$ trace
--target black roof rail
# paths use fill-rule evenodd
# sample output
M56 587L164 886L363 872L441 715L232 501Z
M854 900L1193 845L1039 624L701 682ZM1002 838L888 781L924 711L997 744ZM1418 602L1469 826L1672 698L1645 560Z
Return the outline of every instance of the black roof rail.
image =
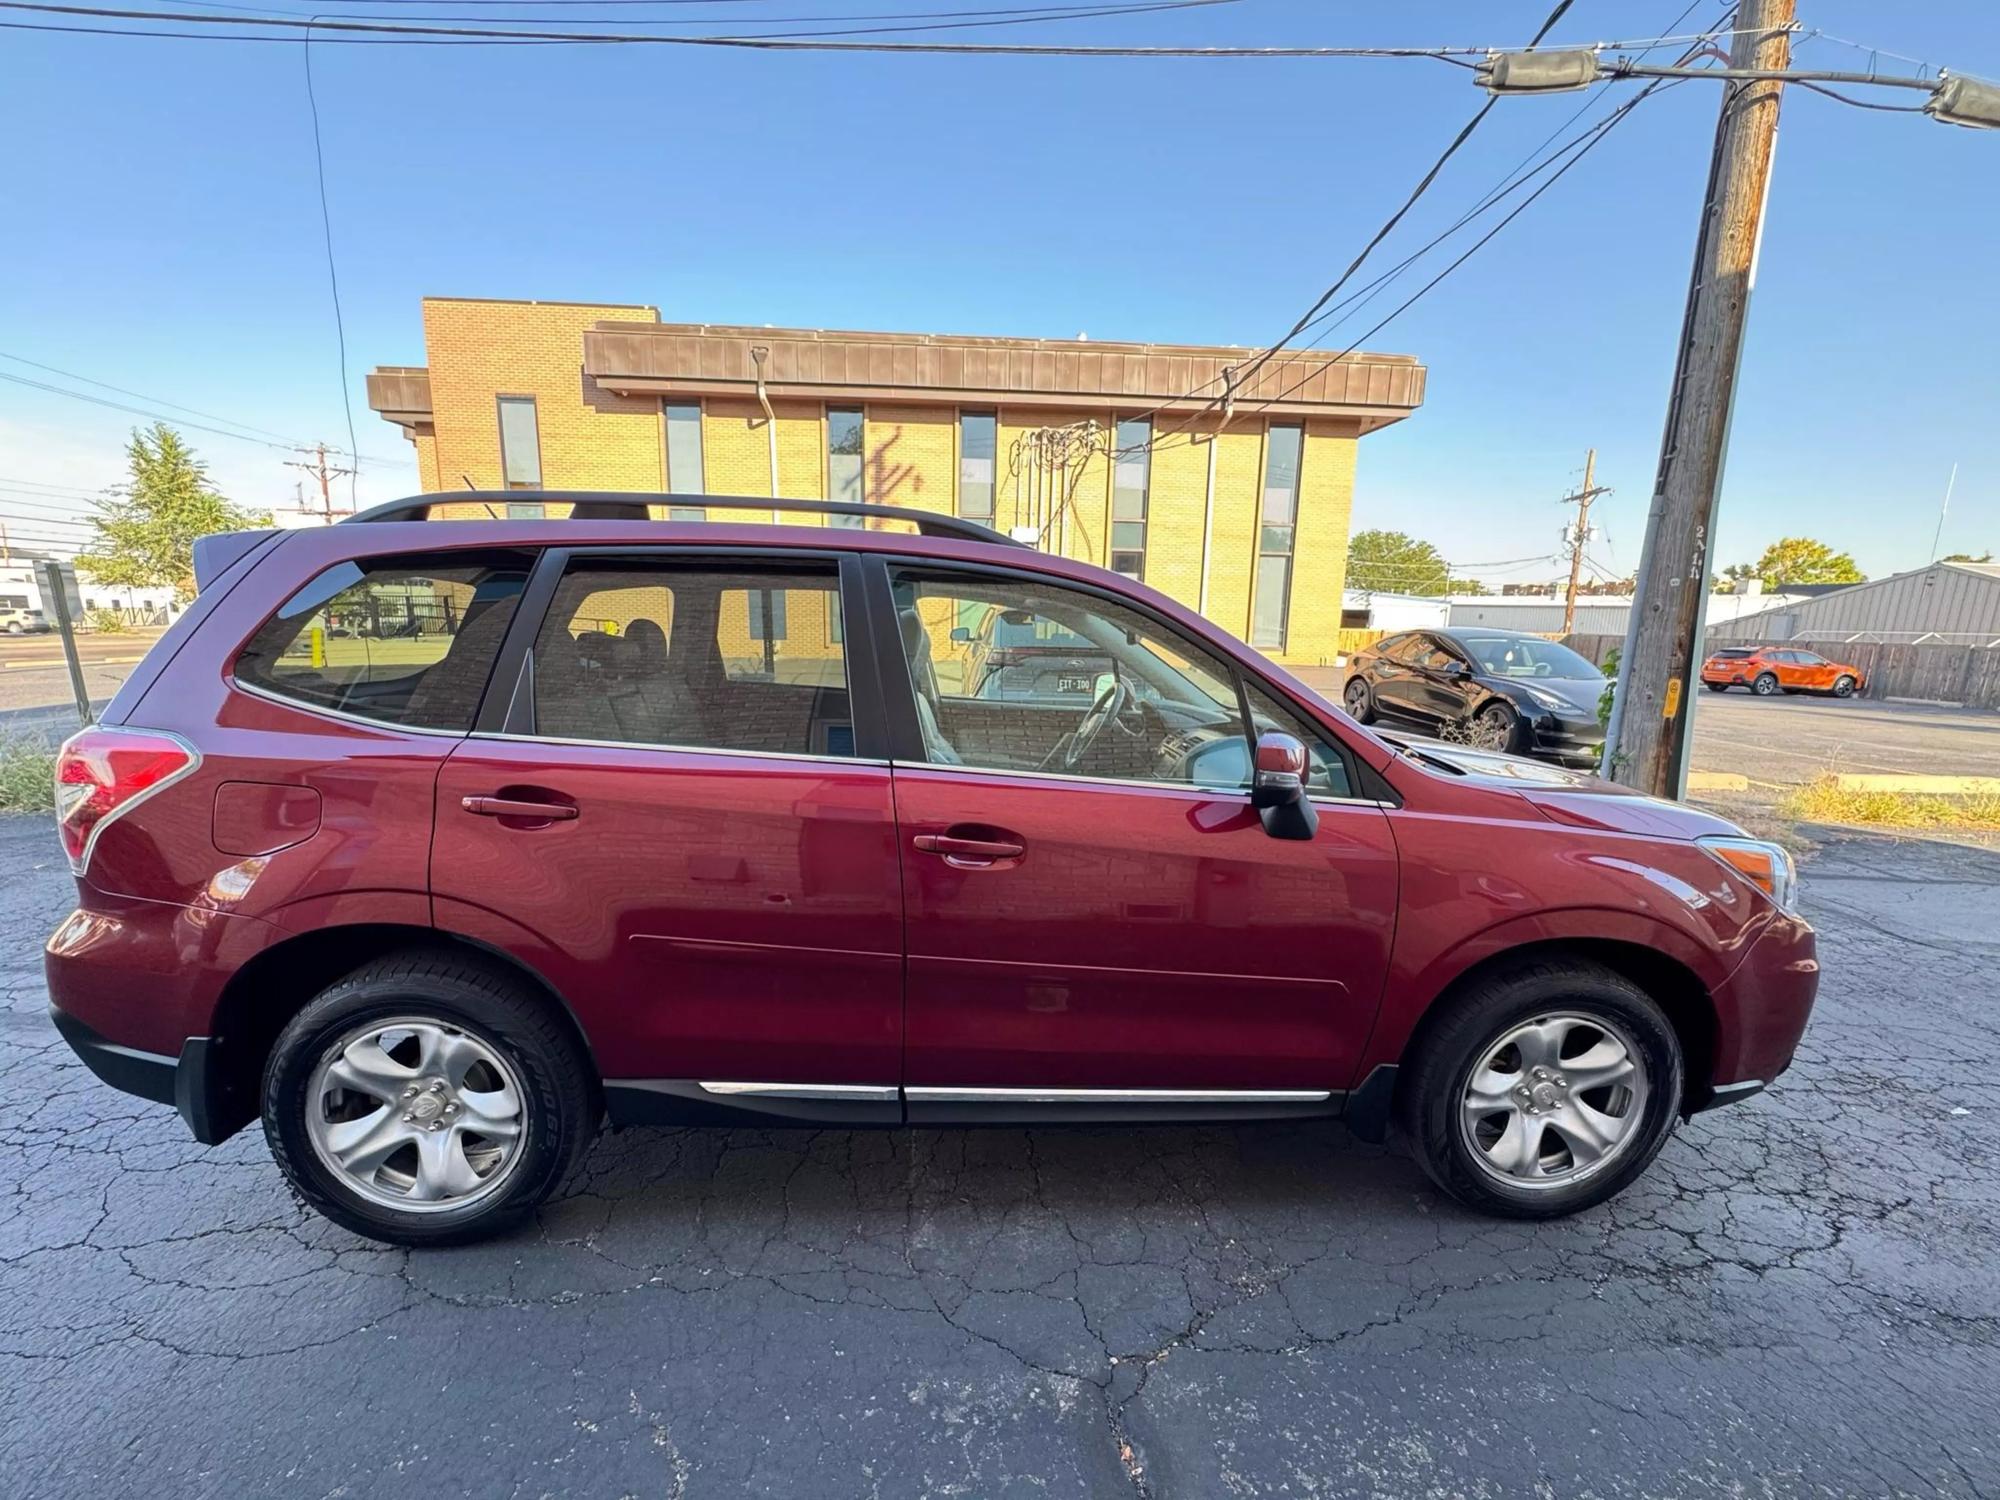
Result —
M827 515L847 515L909 522L920 534L1012 546L1026 545L992 528L959 517L886 504L763 496L691 495L622 491L509 490L505 491L468 491L427 494L381 504L347 517L338 524L428 520L433 507L449 504L511 504L553 502L573 505L570 520L652 520L647 507L658 505L785 511Z

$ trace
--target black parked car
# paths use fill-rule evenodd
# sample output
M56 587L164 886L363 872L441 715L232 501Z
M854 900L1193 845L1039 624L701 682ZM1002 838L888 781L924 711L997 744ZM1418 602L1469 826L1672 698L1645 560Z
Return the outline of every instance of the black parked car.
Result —
M1595 767L1600 757L1604 734L1597 709L1608 679L1583 656L1544 637L1484 626L1448 630L1408 632L1391 636L1351 657L1343 698L1347 710L1362 723L1390 719L1480 749L1536 756L1564 763Z

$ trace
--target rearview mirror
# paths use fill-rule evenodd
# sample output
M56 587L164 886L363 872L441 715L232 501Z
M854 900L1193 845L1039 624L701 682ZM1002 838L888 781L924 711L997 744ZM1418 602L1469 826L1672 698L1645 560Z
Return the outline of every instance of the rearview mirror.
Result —
M1256 742L1251 793L1251 805L1258 810L1266 833L1274 838L1311 840L1317 828L1317 813L1306 793L1305 784L1308 762L1306 747L1294 735L1275 731L1263 733Z

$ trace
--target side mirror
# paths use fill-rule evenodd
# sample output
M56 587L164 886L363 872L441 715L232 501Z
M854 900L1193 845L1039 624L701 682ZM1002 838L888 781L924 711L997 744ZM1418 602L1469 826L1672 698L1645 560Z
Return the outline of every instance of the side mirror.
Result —
M1444 677L1455 679L1463 678L1470 675L1470 668L1463 660L1453 659L1446 663L1442 670Z
M972 638L972 633L969 627L957 626L950 631L949 639L955 643L969 642Z
M1262 734L1256 742L1250 804L1258 810L1266 833L1274 838L1310 840L1316 831L1319 817L1304 788L1309 758L1305 747L1294 735L1274 731Z

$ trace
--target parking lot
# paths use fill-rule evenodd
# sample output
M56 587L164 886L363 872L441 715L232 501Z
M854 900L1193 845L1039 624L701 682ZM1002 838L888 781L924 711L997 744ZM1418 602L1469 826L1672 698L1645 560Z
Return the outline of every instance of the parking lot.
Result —
M1858 698L1845 700L1800 696L1759 699L1743 691L1697 694L1694 766L1700 770L1737 772L1767 783L1796 784L1828 772L1876 772L2000 776L2000 712Z
M885 1133L633 1132L603 1137L568 1192L528 1231L484 1248L408 1254L359 1242L294 1206L254 1131L212 1151L191 1145L172 1113L103 1088L72 1060L46 1021L38 944L70 904L70 883L42 818L0 821L0 1471L9 1495L799 1495L1134 1496L2000 1494L2000 1117L2000 1022L1991 981L2000 949L2000 856L1948 846L1834 841L1807 868L1807 898L1828 972L1796 1069L1762 1098L1695 1120L1623 1199L1574 1220L1532 1227L1473 1218L1441 1198L1411 1163L1324 1124L1195 1129Z

